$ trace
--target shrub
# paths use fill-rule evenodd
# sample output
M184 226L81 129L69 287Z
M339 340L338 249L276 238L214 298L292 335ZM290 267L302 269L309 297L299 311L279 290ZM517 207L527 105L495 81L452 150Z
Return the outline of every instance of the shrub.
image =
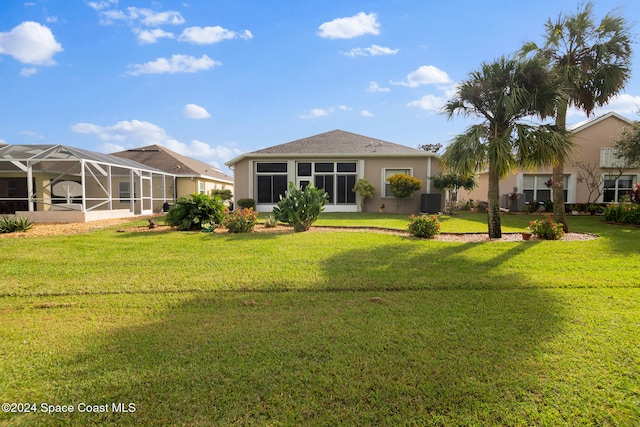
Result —
M324 190L316 188L312 185L308 185L303 189L299 189L290 181L286 197L280 199L273 212L276 220L292 225L295 232L307 231L310 227L317 219L319 215L324 209L324 206L329 198Z
M176 227L181 231L209 229L216 224L220 224L223 218L223 214L225 207L220 199L211 197L203 194L194 193L186 197L179 198L169 210L165 219L165 222L172 227Z
M374 198L375 194L375 188L366 178L360 178L356 183L352 190L352 191L357 193L361 199L361 211L364 212L365 210L365 204L366 200Z
M434 215L423 215L419 216L415 215L411 215L410 218L411 222L409 223L408 230L410 234L415 237L426 238L433 238L435 235L440 233L440 224L438 218Z
M406 174L397 173L391 176L388 179L390 185L390 189L396 200L396 211L399 211L399 203L401 199L405 199L411 197L415 191L422 189L422 181L419 179Z
M34 222L30 219L25 217L7 216L3 216L0 220L0 233L25 232L31 228Z
M604 216L606 221L621 223L640 225L640 204L634 204L620 203L613 205L607 205L604 209Z
M237 204L239 208L248 208L255 209L255 200L250 198L245 198L237 200Z
M275 218L274 214L270 214L265 220L265 227L270 228L276 227L277 223L277 219Z
M232 199L233 195L232 196L232 191L229 189L215 189L210 191L210 196L213 198L218 198L225 202Z
M541 239L550 240L558 240L564 235L563 226L561 223L557 223L552 220L551 215L547 215L546 219L537 220L531 221L529 226L531 233Z
M258 213L251 208L245 208L241 210L239 208L233 212L226 211L222 224L231 233L243 233L251 231L256 223Z

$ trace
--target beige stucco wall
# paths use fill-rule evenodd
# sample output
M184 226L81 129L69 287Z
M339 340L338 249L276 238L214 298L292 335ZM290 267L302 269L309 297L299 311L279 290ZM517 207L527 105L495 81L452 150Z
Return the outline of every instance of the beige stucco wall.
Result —
M384 203L386 208L386 212L396 213L396 198L382 198L382 191L384 184L384 168L398 169L407 168L413 170L413 175L422 181L422 190L415 193L411 199L400 203L400 213L416 213L420 210L421 193L435 193L440 194L441 192L433 187L432 183L428 180L428 176L433 176L441 171L441 166L437 157L390 157L368 158L359 160L352 157L347 160L356 160L360 165L364 162L364 170L358 169L359 178L363 176L375 186L376 192L374 199L368 200L365 207L366 211L371 212L378 211L380 205ZM256 198L250 194L250 180L253 174L250 173L250 159L244 158L234 164L234 201L245 198ZM301 161L336 161L344 159L325 158L321 159L313 158L295 159ZM259 159L266 162L287 161L286 157L275 159ZM444 206L444 196L442 196L442 206ZM357 199L357 209L361 202Z

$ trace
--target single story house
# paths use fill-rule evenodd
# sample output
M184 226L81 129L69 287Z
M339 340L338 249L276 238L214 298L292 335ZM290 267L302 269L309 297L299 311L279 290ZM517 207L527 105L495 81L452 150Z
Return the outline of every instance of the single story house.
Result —
M63 145L1 145L0 150L0 214L15 214L27 216L36 222L79 222L150 214L161 211L163 204L176 201L176 176L171 174L131 160Z
M180 196L196 193L208 194L215 189L230 189L233 193L233 177L206 163L184 156L159 145L151 145L118 152L111 154L114 156L131 160L168 173L176 177L176 193Z
M627 168L620 159L615 156L612 141L620 135L621 130L632 122L628 119L614 112L610 112L598 117L569 127L572 140L576 145L564 166L564 195L565 203L570 204L594 202L600 203L619 202L640 179L640 169ZM546 167L533 170L519 170L500 181L501 199L501 207L518 211L524 210L529 203L552 201L552 167ZM479 186L469 193L461 190L459 199L487 200L488 186L488 171L479 174Z
M377 211L383 203L387 212L397 212L396 201L390 190L388 178L397 173L404 173L422 180L422 190L414 193L413 198L399 202L399 211L406 213L443 211L444 202L441 191L434 188L430 178L441 172L441 164L436 154L381 140L340 130L335 130L317 135L247 153L233 159L226 163L234 172L235 201L245 198L254 199L258 212L271 212L284 194L290 181L299 187L311 184L326 191L329 197L325 212L356 212L360 210L359 196L352 190L358 179L365 178L376 188L375 198L366 202L366 211Z

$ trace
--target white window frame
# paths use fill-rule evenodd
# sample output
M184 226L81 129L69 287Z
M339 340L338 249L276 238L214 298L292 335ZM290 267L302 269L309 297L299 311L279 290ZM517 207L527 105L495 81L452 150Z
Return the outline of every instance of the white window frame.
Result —
M382 168L382 199L393 199L396 197L389 191L392 194L387 194L387 186L389 185L388 178L393 175L399 173L404 173L408 175L413 177L413 168L409 167L396 167L392 168ZM387 171L394 171L388 174Z

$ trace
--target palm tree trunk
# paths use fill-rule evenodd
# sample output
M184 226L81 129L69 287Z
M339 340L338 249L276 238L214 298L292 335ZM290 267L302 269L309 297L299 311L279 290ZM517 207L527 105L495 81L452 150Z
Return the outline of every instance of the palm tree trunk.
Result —
M562 224L565 233L569 231L566 219L565 211L564 188L564 162L558 162L553 168L553 183L552 187L553 191L553 218L555 222ZM566 131L566 118L568 105L567 101L561 101L558 107L558 111L556 117L556 127L561 131Z
M499 202L499 175L490 165L489 171L488 194L488 233L490 238L502 238L501 227L500 209Z

